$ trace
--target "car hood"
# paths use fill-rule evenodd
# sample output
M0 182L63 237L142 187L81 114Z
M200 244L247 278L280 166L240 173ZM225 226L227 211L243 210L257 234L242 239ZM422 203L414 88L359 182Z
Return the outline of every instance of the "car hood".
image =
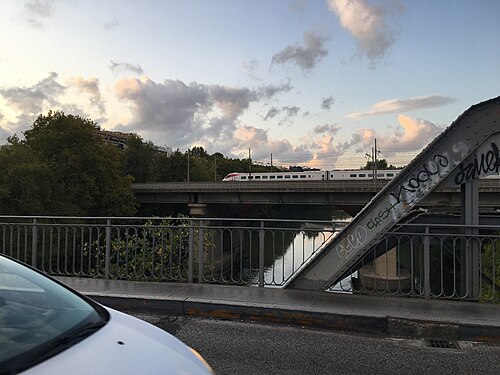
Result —
M69 348L27 370L22 373L27 375L62 374L81 375L96 374L118 374L122 375L133 374L183 374L198 375L211 373L196 355L182 342L170 334L148 323L106 307L110 314L110 319L106 325L88 337Z

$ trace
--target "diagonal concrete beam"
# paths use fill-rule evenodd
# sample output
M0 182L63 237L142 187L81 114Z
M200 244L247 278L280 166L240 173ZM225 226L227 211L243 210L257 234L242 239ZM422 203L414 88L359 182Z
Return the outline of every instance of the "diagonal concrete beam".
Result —
M500 121L500 96L473 106L466 111L435 139L400 173L384 187L332 241L328 243L287 282L286 288L317 290L324 290L341 280L355 263L362 257L401 219L419 202L444 181L451 186L458 186L479 177L492 173L498 173L500 165L499 143Z

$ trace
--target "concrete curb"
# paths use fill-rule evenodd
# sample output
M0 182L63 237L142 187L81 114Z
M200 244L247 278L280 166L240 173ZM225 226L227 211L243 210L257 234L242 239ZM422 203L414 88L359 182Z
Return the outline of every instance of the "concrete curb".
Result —
M456 340L479 341L493 343L500 343L500 327L496 327L448 322L398 318L389 316L367 316L326 312L308 311L275 307L263 307L241 303L225 303L210 301L206 301L155 299L94 295L88 292L88 296L105 305L115 309L127 312L153 312L171 315L202 317L232 320L244 320L296 325L378 335L418 338L428 338L448 340Z

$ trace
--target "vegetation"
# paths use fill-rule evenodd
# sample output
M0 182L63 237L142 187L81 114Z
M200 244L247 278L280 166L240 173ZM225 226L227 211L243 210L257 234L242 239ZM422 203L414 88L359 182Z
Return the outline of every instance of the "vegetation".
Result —
M0 146L0 214L13 215L128 216L134 215L137 211L137 206L131 186L132 182L142 183L149 182L220 181L228 174L234 172L305 171L314 169L298 166L283 168L256 163L250 159L229 158L218 152L210 154L202 147L197 146L184 152L177 150L168 153L160 150L151 142L146 142L137 134L130 134L124 151L106 143L98 131L99 127L91 120L72 115L51 111L46 115L40 115L22 138L16 136L10 137L7 144ZM391 168L383 158L377 162L379 169ZM369 161L364 169L372 169Z
M95 123L77 116L67 115L61 112L49 112L46 116L40 115L29 130L24 133L25 139L20 141L16 136L9 138L8 143L0 148L0 208L1 214L22 215L64 215L87 216L128 216L136 213L136 203L131 187L132 177L124 175L122 171L121 154L115 147L108 145L96 131L97 127Z
M483 301L500 301L500 240L497 239L483 246L481 257L481 264L483 280L481 295Z
M399 169L393 165L388 165L387 161L384 159L380 159L376 161L377 170L394 169ZM373 161L367 161L366 165L365 166L361 166L360 168L366 170L374 170L375 164Z

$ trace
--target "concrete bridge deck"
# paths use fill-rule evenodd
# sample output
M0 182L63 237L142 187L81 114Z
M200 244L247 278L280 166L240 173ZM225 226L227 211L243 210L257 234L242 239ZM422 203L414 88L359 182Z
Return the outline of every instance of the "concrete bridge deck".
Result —
M308 326L371 334L457 340L483 341L500 343L500 305L461 301L427 300L423 299L341 294L311 291L200 284L122 281L84 278L56 277L62 282L76 290L106 305L119 310L152 312L178 316L183 315L209 317L221 319L241 319Z

